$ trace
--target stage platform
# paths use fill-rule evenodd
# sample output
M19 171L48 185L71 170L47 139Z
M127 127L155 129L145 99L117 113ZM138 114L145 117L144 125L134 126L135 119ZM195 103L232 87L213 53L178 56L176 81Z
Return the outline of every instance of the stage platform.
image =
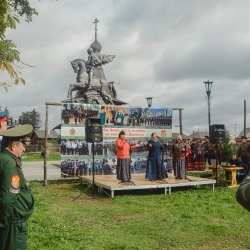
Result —
M169 178L166 178L166 182L160 181L156 181L152 182L146 179L145 178L145 174L132 174L132 180L136 185L127 185L119 184L119 182L116 178L116 175L95 175L95 184L100 187L104 189L110 190L112 198L114 198L114 191L126 190L147 189L163 189L165 194L171 194L171 189L174 187L195 186L200 185L205 185L212 184L212 189L214 192L214 186L217 180L212 179L202 178L190 176L186 179L176 180L173 173L168 173ZM92 176L81 176L78 178L82 181L88 182L90 185L92 182Z

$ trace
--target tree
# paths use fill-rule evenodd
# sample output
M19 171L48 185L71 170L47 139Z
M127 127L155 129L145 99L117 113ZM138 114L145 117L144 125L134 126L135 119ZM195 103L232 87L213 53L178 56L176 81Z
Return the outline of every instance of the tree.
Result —
M15 43L12 40L6 39L5 34L7 28L16 29L16 23L19 23L19 17L25 15L26 17L25 21L29 22L32 21L32 15L38 15L38 12L33 8L31 8L28 0L0 0L0 70L2 71L7 70L8 74L9 74L10 78L14 80L14 84L18 84L20 80L25 85L25 80L20 77L21 72L15 69L15 62L22 62L20 59L20 54L16 47ZM8 92L8 87L11 87L5 82L0 82L0 86L4 87L6 92Z
M229 144L230 139L230 135L228 130L225 129L225 143L223 144L222 157L222 161L226 161L233 155L233 151L230 142Z
M22 115L19 117L18 122L18 123L22 125L24 124L28 124L32 125L35 130L39 129L41 126L42 122L40 118L40 113L38 112L34 109L32 111L22 112Z

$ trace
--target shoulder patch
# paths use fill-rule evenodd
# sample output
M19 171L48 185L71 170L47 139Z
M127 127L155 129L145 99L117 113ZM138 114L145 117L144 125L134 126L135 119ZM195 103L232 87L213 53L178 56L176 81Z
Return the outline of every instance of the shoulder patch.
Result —
M12 176L11 180L11 184L14 189L18 189L20 185L20 176L17 174L16 174Z

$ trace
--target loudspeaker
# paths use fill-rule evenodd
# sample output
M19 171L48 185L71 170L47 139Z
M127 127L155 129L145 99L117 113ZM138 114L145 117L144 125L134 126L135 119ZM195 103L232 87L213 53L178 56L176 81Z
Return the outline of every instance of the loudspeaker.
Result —
M88 117L90 118L86 118L85 123L85 138L86 142L99 142L103 141L102 123L102 122L101 118Z
M210 126L209 131L210 142L214 144L224 143L225 141L225 125L219 124L215 124Z

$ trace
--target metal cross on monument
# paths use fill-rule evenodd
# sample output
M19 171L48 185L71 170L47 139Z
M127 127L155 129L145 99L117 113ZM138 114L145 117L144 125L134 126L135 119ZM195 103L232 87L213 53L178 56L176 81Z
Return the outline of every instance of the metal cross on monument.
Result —
M97 23L100 21L96 18L94 22L92 23L95 23L95 40L97 40Z

